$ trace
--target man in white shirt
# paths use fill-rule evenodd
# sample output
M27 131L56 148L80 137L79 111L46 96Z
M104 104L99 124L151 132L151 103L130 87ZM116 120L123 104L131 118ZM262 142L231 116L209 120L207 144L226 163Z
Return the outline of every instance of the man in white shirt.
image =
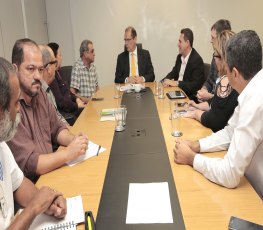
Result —
M239 185L240 180L243 176L255 153L263 153L263 122L262 118L263 110L263 92L262 88L263 82L262 57L262 48L260 40L255 31L245 30L233 36L227 45L226 50L226 66L228 79L232 87L240 94L238 98L238 104L232 117L225 128L207 137L195 142L191 141L177 140L174 150L174 161L179 164L186 164L191 166L213 182L229 188L233 188ZM228 150L223 159L219 158L210 158L196 153L201 152L207 152Z
M12 139L16 131L17 126L20 121L20 111L19 101L20 91L19 82L14 68L11 63L0 57L0 88L1 92L0 103L0 229L28 229L30 225L36 216L44 212L49 215L52 215L58 218L63 218L66 214L66 203L61 193L57 192L50 188L44 187L37 189L31 181L24 177L23 172L19 169L9 148L5 142ZM14 200L23 207L25 207L24 211L14 219Z

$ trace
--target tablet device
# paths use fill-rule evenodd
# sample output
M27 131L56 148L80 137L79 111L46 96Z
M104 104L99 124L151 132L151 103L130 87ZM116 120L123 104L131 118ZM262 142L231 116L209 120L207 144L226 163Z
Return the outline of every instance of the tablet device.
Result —
M185 94L180 90L176 90L174 91L170 91L166 94L169 99L181 99L186 98Z

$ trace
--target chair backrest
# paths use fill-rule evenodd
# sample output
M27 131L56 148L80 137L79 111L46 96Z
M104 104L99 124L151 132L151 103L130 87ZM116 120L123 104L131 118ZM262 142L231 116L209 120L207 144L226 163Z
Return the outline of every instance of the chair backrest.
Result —
M204 63L204 69L205 79L207 79L210 69L210 67L211 65L207 63Z
M263 152L259 151L253 156L253 157L250 164L246 170L245 175L253 187L261 198L263 201Z
M142 43L137 43L136 46L137 44L137 48L142 49ZM125 44L124 47L124 51L126 51L127 50Z
M71 80L71 76L72 66L62 66L60 69L60 74L63 79L68 85L69 88L70 86Z

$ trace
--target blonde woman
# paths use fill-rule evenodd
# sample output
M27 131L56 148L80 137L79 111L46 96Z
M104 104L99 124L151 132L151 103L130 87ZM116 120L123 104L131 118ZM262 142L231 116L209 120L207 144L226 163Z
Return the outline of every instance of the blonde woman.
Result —
M214 97L206 102L204 102L197 104L193 101L189 101L189 111L183 116L186 117L195 119L199 121L206 127L211 128L213 132L219 131L225 127L234 110L238 103L237 100L238 94L231 86L226 75L225 61L224 60L226 43L235 33L229 30L225 30L220 34L215 42L213 58L214 58L218 71L220 77L218 78L215 91Z

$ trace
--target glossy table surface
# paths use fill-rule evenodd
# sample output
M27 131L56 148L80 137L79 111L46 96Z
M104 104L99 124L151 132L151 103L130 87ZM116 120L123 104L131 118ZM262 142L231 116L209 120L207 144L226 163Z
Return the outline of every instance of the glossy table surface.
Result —
M173 160L173 150L175 139L171 134L171 122L169 119L170 111L169 100L166 95L164 99L159 99L155 95L155 100L159 115L166 144L175 183L180 203L185 224L187 230L206 229L227 229L228 223L231 216L236 216L263 225L263 202L246 179L242 178L240 185L234 189L228 189L215 184L209 181L189 166L175 164ZM65 198L81 194L85 211L91 210L96 218L101 195L112 143L115 125L115 121L99 121L101 109L114 108L120 105L121 99L114 99L114 85L109 85L101 88L96 95L98 97L104 97L104 101L91 101L85 108L72 128L71 131L75 134L82 132L88 136L90 140L106 148L106 151L100 154L72 167L66 166L60 168L54 171L41 176L37 183L38 187L46 185L64 193ZM177 118L177 127L184 133L182 138L187 139L196 140L212 133L211 130L204 127L198 122L194 120L185 118ZM223 157L226 152L217 152L204 154L210 157ZM146 86L153 88L153 83L146 83ZM165 92L177 89L175 88L166 88ZM80 224L77 229L84 229L84 225ZM183 102L188 99L179 99Z

